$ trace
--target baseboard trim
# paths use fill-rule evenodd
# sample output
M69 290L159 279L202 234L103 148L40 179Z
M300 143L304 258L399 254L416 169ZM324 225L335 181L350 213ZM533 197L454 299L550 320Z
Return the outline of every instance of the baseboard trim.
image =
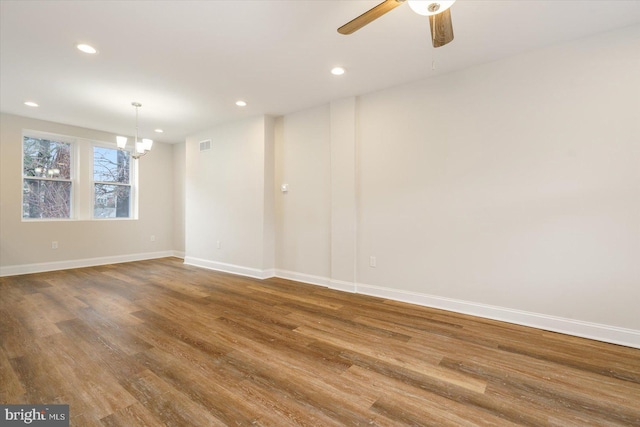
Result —
M333 280L329 278L282 270L276 270L276 276L306 283L323 286L342 291L362 294L444 310L541 329L594 340L636 348L640 348L640 331L631 329L531 312L508 308L437 296L364 284Z
M262 270L262 279L266 279L274 277L276 277L276 271L277 270L273 269Z
M329 284L330 289L338 290L351 293L357 293L357 287L355 282L350 282L338 280L330 279Z
M454 299L357 283L358 293L434 308L496 320L570 335L600 341L636 348L640 348L640 331L636 330L549 315Z
M28 264L0 267L0 277L37 273L95 266L153 259L169 257L177 257L175 250L157 252L133 254L83 259L60 261L32 264Z
M190 265L212 270L229 273L260 279L265 279L270 277L274 277L275 270L271 269L267 270L262 270L254 268L241 266L233 264L224 263L203 259L186 256L184 258L184 264Z
M184 264L260 279L278 277L352 293L359 293L372 296L465 314L551 331L640 349L640 331L636 330L525 311L455 299L358 283L335 280L325 277L277 269L269 269L263 270L184 256L184 252L174 251L156 252L124 255L23 265L0 267L0 277L96 266L170 257L184 258Z
M275 269L275 277L278 277L286 279L320 286L329 287L330 283L330 279L325 277L312 275L301 273L285 270Z
M336 290L353 293L356 293L356 283L351 282L336 280L321 276L318 276L295 272L286 270L276 269L273 276L286 279L330 288Z

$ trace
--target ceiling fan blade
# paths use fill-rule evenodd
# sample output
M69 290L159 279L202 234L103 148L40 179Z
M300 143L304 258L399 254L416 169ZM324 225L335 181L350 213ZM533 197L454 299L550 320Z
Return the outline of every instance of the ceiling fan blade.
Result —
M443 46L452 41L454 37L450 9L446 9L446 10L438 14L430 16L429 17L433 47L435 48Z
M382 3L381 3L339 28L338 33L346 35L351 34L361 28L402 4L407 0L386 0Z

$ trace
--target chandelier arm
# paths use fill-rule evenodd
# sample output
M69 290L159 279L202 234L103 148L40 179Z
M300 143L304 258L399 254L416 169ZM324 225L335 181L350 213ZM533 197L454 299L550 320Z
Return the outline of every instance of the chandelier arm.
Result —
M138 142L138 105L135 105L136 115L135 132L135 144L139 143Z

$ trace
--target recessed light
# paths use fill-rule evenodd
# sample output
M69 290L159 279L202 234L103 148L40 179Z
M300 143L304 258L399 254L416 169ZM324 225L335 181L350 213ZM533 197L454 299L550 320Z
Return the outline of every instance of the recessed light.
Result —
M25 102L24 103L24 104L30 107L40 107L38 106L40 105L35 102L31 101L27 101Z
M161 129L155 129L155 132L158 133L162 133L165 132Z
M344 74L346 70L342 67L334 67L331 71L332 74L337 76L342 75Z
M248 105L247 104L245 101L239 100L238 99L235 104L240 107L244 107Z
M87 44L78 44L76 47L81 51L88 54L96 54L97 52L97 50L93 47Z

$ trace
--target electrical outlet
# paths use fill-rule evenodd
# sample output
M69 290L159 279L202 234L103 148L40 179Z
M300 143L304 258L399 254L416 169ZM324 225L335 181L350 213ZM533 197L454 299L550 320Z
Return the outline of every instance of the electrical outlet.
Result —
M369 263L369 264L371 268L375 268L377 263L376 257L374 256L370 256Z
M155 235L151 235L150 237L150 241L153 242L155 242L156 238Z
M58 241L52 241L51 244L51 249L56 250L54 249L58 249Z
M219 240L218 239L216 245L217 249L221 249L221 241Z

